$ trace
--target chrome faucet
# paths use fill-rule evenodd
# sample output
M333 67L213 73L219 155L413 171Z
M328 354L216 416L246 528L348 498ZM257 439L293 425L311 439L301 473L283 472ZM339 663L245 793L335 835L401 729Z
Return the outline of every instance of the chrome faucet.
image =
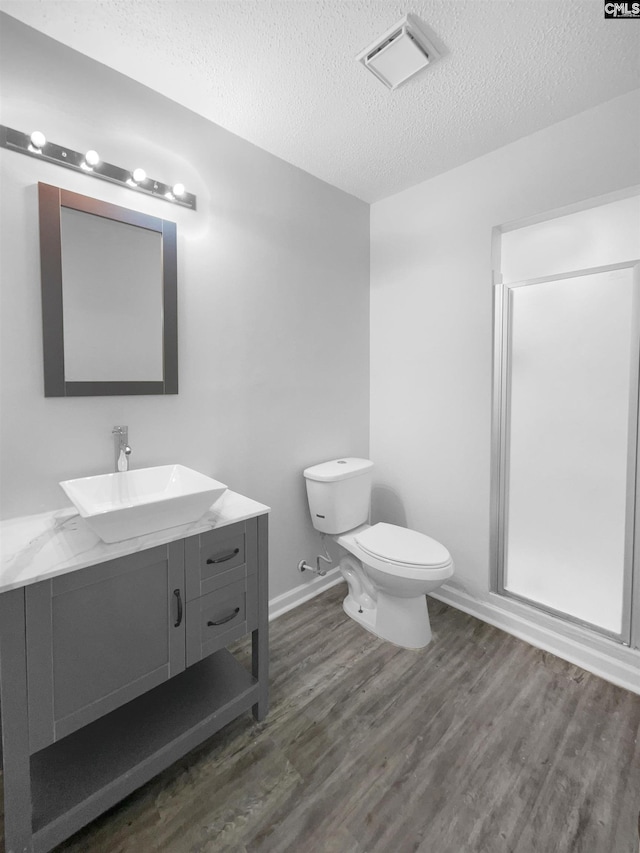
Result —
M114 426L112 430L112 434L114 438L115 464L115 472L124 472L129 470L129 457L131 453L131 448L128 444L128 426Z

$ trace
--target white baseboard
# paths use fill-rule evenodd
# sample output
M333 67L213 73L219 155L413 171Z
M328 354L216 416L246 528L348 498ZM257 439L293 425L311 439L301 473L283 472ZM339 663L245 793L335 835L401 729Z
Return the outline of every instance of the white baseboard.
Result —
M541 613L532 614L531 609L510 600L503 607L501 597L491 594L498 602L479 600L460 590L443 585L432 597L474 616L525 641L534 646L550 652L608 681L640 695L640 651L632 649L578 627L566 629L574 635L568 636L553 628L551 623L560 621Z
M269 601L269 621L275 619L292 609L311 599L327 589L334 586L343 581L343 578L338 567L334 567L323 577L315 576L310 580L301 584L293 589Z
M431 596L511 634L528 643L551 653L629 691L640 694L640 651L628 648L577 626L567 625L554 617L533 611L520 603L491 594L492 601L477 599L465 592L443 585ZM275 619L344 580L338 568L334 567L323 577L316 577L269 601L269 621Z

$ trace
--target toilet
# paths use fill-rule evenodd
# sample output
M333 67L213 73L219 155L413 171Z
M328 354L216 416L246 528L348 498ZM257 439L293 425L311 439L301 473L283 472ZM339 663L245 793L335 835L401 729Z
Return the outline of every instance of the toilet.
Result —
M372 633L401 647L415 649L424 648L432 638L425 594L433 591L453 575L453 561L447 549L437 541L419 532L387 523L368 524L369 517L373 464L369 459L347 457L315 465L304 470L310 513L315 528L322 533L327 534L346 552L340 559L340 570L348 585L348 594L343 603L343 609L348 615Z

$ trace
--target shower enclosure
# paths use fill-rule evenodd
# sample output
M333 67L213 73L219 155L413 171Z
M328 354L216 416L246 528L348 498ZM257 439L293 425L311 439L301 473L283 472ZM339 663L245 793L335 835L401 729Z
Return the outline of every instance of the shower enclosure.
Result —
M495 313L492 542L495 591L627 644L639 645L640 633L636 625L634 644L632 630L632 592L636 550L638 443L638 392L640 353L640 233L630 229L621 246L608 239L595 251L591 231L602 236L604 218L624 219L627 228L629 211L640 220L638 196L614 204L597 206L567 217L534 224L512 239L502 232L501 278L512 278L524 272L544 273L494 285ZM612 255L622 261L576 268L576 262L610 261ZM579 234L581 246L569 237Z

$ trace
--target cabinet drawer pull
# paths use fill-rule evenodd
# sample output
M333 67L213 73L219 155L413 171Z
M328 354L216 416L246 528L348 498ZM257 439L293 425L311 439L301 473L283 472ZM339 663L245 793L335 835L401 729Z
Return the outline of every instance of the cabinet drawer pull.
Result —
M231 559L238 554L240 550L238 547L233 550L219 557L215 558L209 558L206 560L206 564L215 564L225 562Z
M174 627L179 627L182 621L183 615L183 608L180 590L176 588L173 593L177 600L177 619L175 623L174 622Z
M227 616L217 621L208 621L206 626L218 626L230 621L240 612L240 607L236 607L234 611Z

